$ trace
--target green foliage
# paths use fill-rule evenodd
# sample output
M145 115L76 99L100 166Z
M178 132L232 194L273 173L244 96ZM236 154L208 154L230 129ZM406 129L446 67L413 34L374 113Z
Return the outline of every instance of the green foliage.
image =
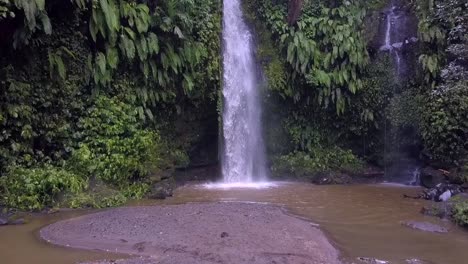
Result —
M121 206L123 205L131 199L142 199L149 190L149 185L145 183L135 182L123 187L119 190L111 188L102 183L97 184L85 192L82 192L75 194L68 193L60 204L63 206L74 208L103 208Z
M443 162L448 165L460 165L459 161L466 157L468 150L468 117L466 113L468 113L468 84L465 82L455 84L451 89L435 91L426 99L425 106L423 113L422 128L422 135L424 142L426 153L432 160Z
M136 3L132 1L101 0L80 7L83 9L91 9L91 14L89 24L89 30L92 40L98 49L95 54L90 55L88 65L97 86L110 86L117 69L121 67L139 70L138 76L142 81L137 93L149 117L154 116L147 107L148 102L154 105L158 102L163 101L167 102L179 93L181 88L184 95L190 94L194 88L195 68L206 55L200 43L186 36L192 34L193 23L189 18L195 8L195 1L191 0L180 1L170 0L159 2L159 6L153 10L145 3Z
M0 130L4 132L0 136L0 174L11 164L30 166L37 162L57 162L67 157L73 148L74 142L72 135L73 128L83 109L87 97L80 88L83 83L84 67L80 62L83 58L82 51L86 50L80 44L80 35L68 35L62 39L63 45L51 37L45 37L36 48L37 52L27 55L30 59L20 66L12 63L0 66L0 121ZM49 67L48 45L61 45L56 51L50 51L55 62L60 61L53 65L53 73ZM56 78L57 68L60 73L68 76L67 80ZM14 61L26 55L22 52L16 51ZM70 68L65 71L63 63L65 57ZM74 56L69 55L64 50L73 51Z
M212 51L220 50L221 4L215 0L167 0L159 1L105 0L76 0L66 1L44 0L0 0L1 55L0 64L0 162L0 177L7 177L7 167L40 168L47 164L66 168L70 174L78 174L87 179L104 181L116 191L100 196L89 193L67 194L69 199L76 197L73 208L83 201L98 200L97 207L123 203L127 199L140 198L147 192L149 181L145 177L150 173L171 170L177 166L186 167L198 150L195 145L207 140L205 124L216 121L216 103L220 94L220 53Z
M355 93L362 88L362 82L359 75L368 62L368 57L366 47L362 33L362 24L365 14L365 10L359 1L348 1L335 7L328 7L320 3L316 5L306 5L303 14L294 27L289 27L285 21L286 13L286 4L259 0L255 2L260 17L265 20L285 54L285 59L293 71L292 77L298 82L292 87L283 86L282 96L290 97L297 101L301 100L317 102L326 107L332 103L336 106L337 113L343 113L350 95ZM280 64L276 64L276 70L272 76L277 78Z
M456 223L462 226L468 226L468 201L459 199L458 200L456 196L450 201L453 203L452 216Z
M23 44L28 44L33 34L37 30L43 30L45 33L50 35L52 31L51 23L46 10L46 0L0 0L0 21L7 19L12 19L16 17L23 17L24 24L16 30L12 46L17 47Z
M143 178L148 175L157 164L160 157L158 151L160 139L156 133L141 129L137 117L137 112L130 105L102 96L97 97L94 105L78 123L78 132L76 136L79 140L79 148L75 150L71 159L72 166L75 166L77 171L83 169L88 176L94 176L103 180L108 183L123 187L130 180Z
M446 61L446 49L448 45L458 43L468 42L467 34L468 32L468 16L466 11L467 5L466 1L460 0L455 0L451 1L441 0L430 1L424 0L414 0L414 5L420 20L419 25L419 36L423 43L422 48L422 53L419 59L422 67L425 72L425 80L433 88L441 81L440 77L440 73Z
M306 152L297 151L277 158L273 160L272 173L276 176L280 177L285 175L292 176L299 178L312 178L318 175L330 172L333 173L343 173L356 174L363 169L363 164L351 151L342 149L337 147L331 148L316 148Z
M121 193L116 191L112 193L108 194L93 193L87 192L80 193L72 196L66 201L64 205L70 208L104 208L120 206L124 205L127 201L127 198Z
M420 19L419 31L420 37L423 42L420 60L426 75L426 82L430 85L426 92L424 106L420 109L423 114L420 127L426 156L432 161L444 167L462 166L467 154L468 147L467 143L468 137L467 100L467 93L468 79L466 78L467 68L462 61L466 61L468 55L465 51L468 44L468 16L466 10L468 4L461 0L445 1L441 0L427 1L417 0L414 4Z
M45 165L43 167L31 168L14 167L10 168L6 176L0 179L0 189L4 195L2 201L7 207L18 208L24 210L40 210L47 206L52 206L58 201L59 195L68 192L77 194L82 191L86 185L86 181L79 176L69 172L62 168Z

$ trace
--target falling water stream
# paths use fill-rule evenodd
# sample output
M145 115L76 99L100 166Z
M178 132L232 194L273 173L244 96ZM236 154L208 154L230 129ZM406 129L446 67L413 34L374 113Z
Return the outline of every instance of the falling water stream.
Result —
M222 161L222 171L224 183L232 184L260 182L267 178L264 145L262 134L261 111L261 105L259 95L259 80L254 55L253 37L247 25L243 19L240 0L229 0L224 2L223 33L224 44L223 59L223 75L224 85L223 89L224 101L223 124L224 146L224 153Z
M415 41L414 33L409 28L411 21L409 14L403 10L404 2L397 0L391 0L389 6L386 10L384 24L381 30L384 34L380 51L388 53L393 61L395 77L395 84L392 93L392 97L401 93L400 89L405 86L405 78L408 74L407 58L403 52L404 46ZM386 156L397 154L399 159L396 163L385 167L385 173L388 182L399 183L409 185L420 185L420 171L419 162L400 149L400 145L388 142L389 130L386 123L384 128L385 132L385 149L384 151ZM402 141L402 138L397 139Z
M397 7L393 4L387 12L386 17L386 22L385 37L384 44L381 48L381 50L390 52L394 58L395 62L396 72L397 77L399 77L401 73L402 60L401 59L401 53L400 49L402 45L402 42L398 42L394 41L394 37L393 36L398 29L398 23L400 16L397 11Z

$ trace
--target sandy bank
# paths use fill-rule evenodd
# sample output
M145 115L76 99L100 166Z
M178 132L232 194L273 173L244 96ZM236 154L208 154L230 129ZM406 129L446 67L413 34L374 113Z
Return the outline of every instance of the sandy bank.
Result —
M40 231L41 237L53 244L93 250L105 250L147 257L119 262L123 264L138 263L191 263L231 263L235 264L248 263L291 263L330 264L339 263L337 252L321 231L308 222L284 213L282 209L270 205L238 203L212 203L208 204L189 204L170 206L134 207L113 209L56 223L46 227Z

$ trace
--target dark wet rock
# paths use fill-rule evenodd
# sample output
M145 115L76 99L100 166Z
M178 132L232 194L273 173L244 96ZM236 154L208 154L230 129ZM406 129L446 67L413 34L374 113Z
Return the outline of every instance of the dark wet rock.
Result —
M434 187L429 189L424 190L422 193L416 196L411 196L405 195L406 198L424 199L428 200L437 201L435 202L447 201L452 197L459 194L464 192L464 190L460 185L454 184L440 183Z
M460 185L452 184L442 184L442 183L437 185L433 188L425 191L422 193L426 196L424 198L428 200L439 201L448 201L451 197L461 193L464 191L461 187Z
M8 223L8 219L6 217L0 216L0 226L5 225L9 224Z
M448 229L444 227L434 224L427 222L407 221L403 221L405 222L401 222L401 224L410 228L422 231L436 233L447 233L448 231Z
M174 191L176 187L176 183L174 179L172 178L167 178L169 179L165 179L153 184L151 187L150 193L149 193L148 197L152 199L164 199L173 195L173 191Z
M374 258L359 257L358 259L361 263L370 264L390 264L390 262L385 260L382 260Z
M55 214L60 212L61 210L58 208L52 208L45 210L45 213L48 214Z
M443 171L435 169L431 167L426 167L421 170L420 178L421 184L421 185L427 188L432 188L441 183L445 183L446 181L446 176Z
M322 174L315 176L312 180L313 184L323 185L344 184L348 184L353 182L353 178L349 175L341 173L325 173L327 174Z
M220 167L218 163L214 163L208 164L203 165L193 166L186 168L176 170L174 176L176 181L179 185L183 185L188 182L194 181L201 182L213 182L219 180L221 176Z
M414 258L412 259L407 259L406 258L405 263L410 264L429 264L431 263L423 260L422 260Z
M17 218L19 219L13 219L9 221L8 222L9 225L21 225L26 224L26 220L22 218Z

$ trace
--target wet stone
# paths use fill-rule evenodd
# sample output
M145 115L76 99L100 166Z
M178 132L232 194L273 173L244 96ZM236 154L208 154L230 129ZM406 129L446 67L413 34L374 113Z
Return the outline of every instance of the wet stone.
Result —
M401 224L410 228L422 231L436 233L447 233L448 231L448 229L444 227L434 224L427 222L407 221L405 221L401 223Z
M372 264L390 264L390 262L385 260L382 260L375 258L360 257L357 259L361 262L359 263Z

